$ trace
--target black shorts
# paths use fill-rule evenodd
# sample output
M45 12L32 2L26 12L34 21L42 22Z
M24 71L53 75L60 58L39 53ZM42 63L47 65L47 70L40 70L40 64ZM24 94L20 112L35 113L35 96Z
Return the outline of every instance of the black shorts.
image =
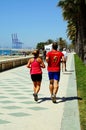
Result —
M33 82L37 81L41 81L42 79L42 74L32 74L31 77L32 81L35 81Z

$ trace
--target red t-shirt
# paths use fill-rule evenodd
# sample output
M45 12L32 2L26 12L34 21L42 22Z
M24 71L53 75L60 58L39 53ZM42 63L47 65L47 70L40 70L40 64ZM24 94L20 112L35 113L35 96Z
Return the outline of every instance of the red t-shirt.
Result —
M54 50L50 51L46 54L46 58L47 56L49 59L47 70L50 72L59 72L60 70L60 65L62 56L64 56L64 54L62 52Z

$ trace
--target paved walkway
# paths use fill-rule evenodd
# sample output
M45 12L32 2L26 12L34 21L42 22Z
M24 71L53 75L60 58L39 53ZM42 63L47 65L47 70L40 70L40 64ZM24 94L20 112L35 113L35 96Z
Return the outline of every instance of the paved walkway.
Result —
M74 62L74 58L73 54L69 54L68 60L67 63L67 67L68 71L64 73L61 72L60 86L59 89L57 96L57 102L56 104L52 103L51 99L50 98L49 87L48 89L49 83L46 69L43 70L43 78L41 88L39 95L39 99L37 104L33 99L33 95L32 97L33 91L33 87L32 82L30 78L29 71L26 67L27 66L20 67L13 69L0 73L0 130L80 130L79 114L78 107L78 100L77 93L76 80Z

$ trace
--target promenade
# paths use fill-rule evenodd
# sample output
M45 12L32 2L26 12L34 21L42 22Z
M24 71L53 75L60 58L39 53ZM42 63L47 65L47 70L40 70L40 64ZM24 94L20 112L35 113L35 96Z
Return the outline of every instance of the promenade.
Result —
M43 78L41 88L39 95L39 99L36 103L33 99L33 86L29 73L29 69L25 66L19 67L6 71L0 73L0 130L81 130L80 127L80 123L78 105L77 88L75 70L74 57L73 53L68 54L67 68L68 72L61 72L61 76L59 86L59 90L57 94L57 101L56 103L52 103L50 96L49 87L49 82L47 72L47 68L43 69ZM48 65L45 62L46 66Z

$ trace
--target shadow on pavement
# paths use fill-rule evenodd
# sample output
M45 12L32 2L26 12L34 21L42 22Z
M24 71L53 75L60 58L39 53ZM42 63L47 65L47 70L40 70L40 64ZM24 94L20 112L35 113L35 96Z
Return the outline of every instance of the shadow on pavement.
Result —
M58 102L56 103L66 102L67 101L78 100L82 100L82 98L80 97L75 96L71 97L61 97L63 98L57 97L57 100ZM60 98L60 101L58 101L59 100Z
M51 100L51 98L49 97L42 97L44 98L39 98L38 103L45 102L43 101Z
M60 103L68 101L77 100L82 100L82 98L80 97L75 96L71 97L58 97L56 98L57 102L56 101L57 104ZM51 100L51 98L49 97L42 97L44 98L39 98L38 103L45 102L43 101ZM60 100L60 101L59 102L59 100Z

